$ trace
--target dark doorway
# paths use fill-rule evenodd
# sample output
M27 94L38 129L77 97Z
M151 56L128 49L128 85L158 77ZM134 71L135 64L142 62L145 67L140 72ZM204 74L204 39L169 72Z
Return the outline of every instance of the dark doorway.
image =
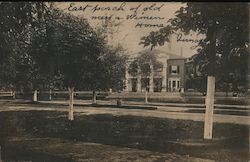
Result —
M132 92L137 92L137 80L138 79L134 78L132 79L131 80L132 88Z

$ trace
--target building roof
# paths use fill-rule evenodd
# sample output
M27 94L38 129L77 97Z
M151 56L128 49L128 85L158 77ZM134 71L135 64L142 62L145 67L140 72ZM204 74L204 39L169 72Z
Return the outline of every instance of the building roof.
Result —
M185 59L185 57L179 55L164 51L156 49L150 50L151 49L146 49L141 51L140 51L132 54L131 57L132 58L136 57L143 53L147 53L154 54L158 55L158 58L166 58L168 57L170 59Z

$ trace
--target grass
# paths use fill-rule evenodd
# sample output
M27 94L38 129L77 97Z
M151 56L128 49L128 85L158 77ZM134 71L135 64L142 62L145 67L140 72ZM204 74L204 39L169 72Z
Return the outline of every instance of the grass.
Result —
M156 152L172 153L210 159L223 162L228 161L234 162L246 161L248 158L248 126L229 124L221 124L215 123L213 135L214 139L211 141L203 141L203 122L197 122L184 120L164 119L148 117L130 116L96 115L87 115L76 113L75 120L70 123L67 119L67 114L61 112L31 111L25 112L0 112L0 144L3 145L8 137L13 136L23 136L27 134L38 137L51 137L79 141L91 142L122 147L127 147L148 150ZM22 156L18 154L17 156Z

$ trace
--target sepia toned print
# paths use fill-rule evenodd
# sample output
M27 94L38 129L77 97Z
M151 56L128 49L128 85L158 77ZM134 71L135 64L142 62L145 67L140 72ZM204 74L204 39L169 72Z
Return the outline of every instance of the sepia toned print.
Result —
M249 110L250 80L249 55L249 3L166 2L32 2L0 2L0 162L69 162L73 161L116 162L121 161L174 162L243 162L250 161L249 154Z

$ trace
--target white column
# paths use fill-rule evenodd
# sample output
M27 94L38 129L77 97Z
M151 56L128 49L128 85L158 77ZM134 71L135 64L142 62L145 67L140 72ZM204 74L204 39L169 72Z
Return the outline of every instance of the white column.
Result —
M204 139L212 139L213 120L214 101L215 87L215 77L213 76L208 76L207 81L207 92L205 104L206 104L205 116L204 129Z
M125 74L125 92L129 92L131 90L129 78L128 67L126 67Z
M166 92L167 90L167 63L166 61L163 65L162 78L162 92Z
M141 88L141 76L140 74L137 78L137 92L141 92L142 91Z
M149 88L149 92L154 92L154 81L153 83L154 75L154 71L152 63L150 66L150 72L151 70L150 75Z
M173 82L170 78L170 87L169 88L171 93L173 88L172 89L173 86Z

